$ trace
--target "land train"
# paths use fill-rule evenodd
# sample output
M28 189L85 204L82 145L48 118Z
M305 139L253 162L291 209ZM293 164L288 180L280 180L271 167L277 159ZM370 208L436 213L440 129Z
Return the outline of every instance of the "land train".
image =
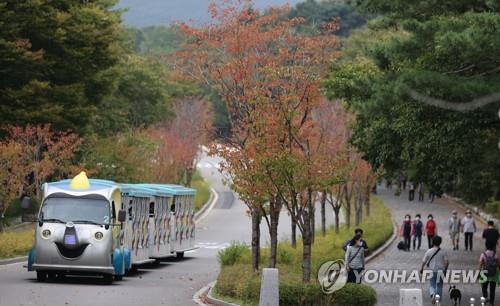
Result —
M83 171L73 179L47 183L42 186L43 198L37 219L37 225L35 231L35 243L28 255L27 271L36 271L38 281L66 275L101 275L107 283L119 280L129 271L140 265L171 256L184 257L184 252L195 248L194 198L196 190L178 185L166 184L122 184L107 180L89 179Z

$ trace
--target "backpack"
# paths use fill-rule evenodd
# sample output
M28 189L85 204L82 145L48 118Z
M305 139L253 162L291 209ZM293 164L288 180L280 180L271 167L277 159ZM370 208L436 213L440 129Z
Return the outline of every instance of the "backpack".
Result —
M397 245L397 248L400 250L405 250L406 248L406 243L404 241L400 241Z
M347 251L347 247L348 247L351 241L350 239L346 241L345 241L342 246L342 249L345 251Z
M495 257L495 253L494 252L493 256L487 256L485 251L483 254L485 257L485 264L486 276L490 276L488 277L495 276L497 273L497 261Z

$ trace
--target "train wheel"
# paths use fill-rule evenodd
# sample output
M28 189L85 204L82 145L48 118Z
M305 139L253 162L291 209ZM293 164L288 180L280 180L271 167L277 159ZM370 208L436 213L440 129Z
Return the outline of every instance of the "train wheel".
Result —
M37 277L37 281L39 282L43 282L45 281L47 277L47 273L44 271L36 271Z
M49 281L52 282L54 282L56 279L56 273L54 272L47 272L47 276Z
M176 258L179 259L183 259L184 257L184 252L177 252L176 254Z

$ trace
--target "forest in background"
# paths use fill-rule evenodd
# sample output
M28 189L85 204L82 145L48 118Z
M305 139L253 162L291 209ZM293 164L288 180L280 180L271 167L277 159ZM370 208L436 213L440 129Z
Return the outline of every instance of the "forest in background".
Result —
M166 63L186 40L176 25L133 28L124 25L120 11L116 11L116 0L97 0L76 4L70 1L51 3L28 1L21 3L0 1L0 66L0 118L2 123L0 160L3 170L0 174L2 202L8 202L24 193L34 193L36 183L67 175L81 169L110 179L136 181L161 177L161 174L137 168L136 164L158 159L143 153L172 149L161 131L172 131L177 112L184 108L203 109L203 127L208 127L196 141L206 142L213 136L222 140L232 134L226 107L216 92L209 88L181 80ZM429 190L439 195L446 192L460 196L471 202L481 204L492 202L490 209L498 211L500 206L493 201L500 197L498 172L500 168L497 148L499 124L495 108L498 103L467 113L438 109L415 100L408 95L408 88L447 100L461 102L498 90L499 59L495 51L499 43L498 5L491 1L475 5L466 0L433 8L429 0L417 7L403 0L385 7L381 1L359 1L358 6L342 1L321 1L307 0L292 7L288 17L302 17L306 20L296 30L311 35L322 23L337 20L340 26L336 33L340 41L342 54L332 65L330 75L323 80L324 91L330 99L342 99L356 115L352 142L374 167L383 166L386 177L395 181L405 176L416 182L424 182ZM192 176L193 166L184 157L175 161L168 159L179 170L167 180L184 183ZM71 140L73 151L54 154L52 144ZM52 165L46 161L54 158L71 167ZM30 141L20 142L19 134ZM28 169L22 176L19 169Z

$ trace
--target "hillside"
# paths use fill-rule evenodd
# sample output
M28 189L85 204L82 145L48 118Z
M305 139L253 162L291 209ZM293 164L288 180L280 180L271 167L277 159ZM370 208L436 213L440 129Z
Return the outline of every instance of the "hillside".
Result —
M167 25L177 21L193 21L196 23L201 23L208 20L207 8L209 0L120 0L117 8L127 8L128 10L123 16L124 23L129 26L138 27L144 27L154 25ZM293 5L301 1L299 0L255 0L256 7L263 8L273 5L280 5L288 3Z

